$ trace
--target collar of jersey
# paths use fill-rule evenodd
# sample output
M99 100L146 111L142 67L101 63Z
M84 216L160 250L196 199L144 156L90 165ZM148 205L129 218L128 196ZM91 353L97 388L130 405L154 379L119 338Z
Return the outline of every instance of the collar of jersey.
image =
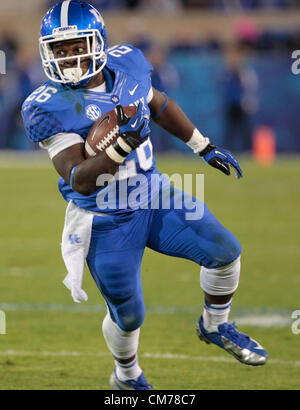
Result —
M106 67L102 70L106 83L106 91L107 93L111 93L114 87L114 82L113 73Z
M105 100L108 99L110 100L112 94L118 95L120 97L122 93L122 86L126 80L126 74L118 70L114 70L113 68L109 68L109 70L106 66L104 70L103 68L103 73L105 78L106 84L106 91L100 98ZM91 94L96 94L99 99L99 93L97 93L89 89L84 89L84 91L86 95ZM113 78L113 74L114 76L116 78Z

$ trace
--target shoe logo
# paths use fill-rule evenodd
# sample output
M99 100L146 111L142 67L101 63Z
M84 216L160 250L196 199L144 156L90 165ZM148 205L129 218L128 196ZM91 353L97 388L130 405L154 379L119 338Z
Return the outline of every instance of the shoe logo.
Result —
M264 350L264 348L256 341L252 339L252 341L257 345L255 346L254 347L254 348L260 350Z
M134 88L133 90L129 90L129 93L132 97L135 93L135 92L139 86L139 84L137 84Z

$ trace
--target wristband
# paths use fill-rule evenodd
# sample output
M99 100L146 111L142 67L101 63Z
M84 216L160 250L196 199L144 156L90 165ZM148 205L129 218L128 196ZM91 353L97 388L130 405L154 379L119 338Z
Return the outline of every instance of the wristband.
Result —
M125 159L132 150L132 148L122 139L124 138L119 137L116 142L107 148L105 152L109 157L112 160L117 163L122 164Z
M193 132L193 134L189 141L187 143L188 146L192 149L194 153L198 153L204 150L210 143L210 142L209 138L205 138L196 127Z

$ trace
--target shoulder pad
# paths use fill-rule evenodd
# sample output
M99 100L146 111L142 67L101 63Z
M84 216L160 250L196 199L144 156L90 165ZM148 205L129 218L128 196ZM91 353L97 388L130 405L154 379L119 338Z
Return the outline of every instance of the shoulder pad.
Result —
M27 98L23 104L21 112L26 132L30 139L35 142L39 142L52 136L65 131L62 122L66 112L70 107L62 97L62 92L65 91L60 84L55 84L52 82L47 82L36 90Z
M22 111L22 115L26 132L28 136L32 141L36 142L40 142L55 135L64 131L62 123L55 116L55 115L46 111L42 110L40 106L33 104L31 105L23 106Z
M150 77L153 70L153 68L149 61L147 60L141 50L131 45L127 44L121 44L113 47L108 50L108 67L111 66L129 74L138 80L142 80L146 77Z

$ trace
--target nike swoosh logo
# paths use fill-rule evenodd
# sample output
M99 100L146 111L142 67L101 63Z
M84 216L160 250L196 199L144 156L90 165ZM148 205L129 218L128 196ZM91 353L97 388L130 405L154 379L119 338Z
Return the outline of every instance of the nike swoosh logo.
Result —
M256 341L252 339L254 343L255 342L256 344L255 348L260 350L264 350L264 348Z
M137 84L134 88L133 90L129 90L129 94L132 96L133 96L136 90L139 86L139 84Z
M226 155L222 153L221 152L216 150L215 153L223 156L226 157Z
M97 125L92 137L92 141L93 140L99 127L105 122L103 121L107 121L110 122L110 116L108 115L104 117Z
M131 124L131 127L134 128L136 127L138 120L138 119L133 123L135 124Z

